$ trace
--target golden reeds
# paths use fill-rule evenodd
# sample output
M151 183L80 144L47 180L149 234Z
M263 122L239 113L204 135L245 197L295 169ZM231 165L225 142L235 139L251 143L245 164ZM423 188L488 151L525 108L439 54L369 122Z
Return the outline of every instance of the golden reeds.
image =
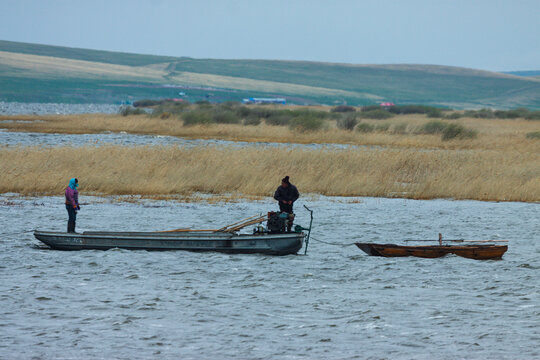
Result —
M527 139L526 135L531 132L540 131L540 121L464 118L457 120L440 120L446 123L459 123L478 132L478 138L470 140L441 141L440 135L415 135L413 131L430 120L423 115L410 115L400 116L387 120L361 120L376 126L387 123L389 131L376 131L369 134L337 129L334 120L328 120L326 130L303 133L295 132L284 126L271 126L263 124L256 126L248 126L233 124L221 124L185 126L179 118L160 119L143 115L129 116L94 114L83 114L81 115L34 115L0 116L0 120L24 120L24 122L1 122L0 127L9 131L78 134L110 132L125 132L135 134L168 135L187 138L216 139L255 142L305 143L329 143L384 146L385 147L443 149L520 149L533 152L540 151L539 141L535 139ZM397 133L393 130L401 126L405 129L405 133Z
M160 119L144 116L93 115L36 116L0 116L0 120L27 120L27 122L1 122L0 127L13 131L27 131L53 133L100 133L106 131L179 136L190 138L213 138L238 141L258 141L304 143L339 143L368 146L346 150L293 150L269 148L198 147L194 148L160 147L123 147L117 146L74 148L0 148L0 192L18 192L24 194L60 194L70 176L80 178L83 192L97 194L137 194L145 196L169 197L175 195L183 197L198 192L214 194L241 194L248 197L270 196L284 174L289 174L304 193L345 196L374 196L420 198L446 198L511 201L540 201L540 140L526 138L526 134L540 129L539 121L462 118L458 120L444 120L449 123L460 123L479 132L477 139L442 141L440 135L415 135L414 130L429 121L424 115L399 116L388 120L361 120L374 125L387 124L388 131L365 133L336 129L334 121L329 121L326 130L306 133L297 133L286 127L261 124L257 126L228 125L186 126L178 118ZM406 130L404 134L393 132L398 127Z
M518 149L469 150L365 148L344 150L318 150L248 147L244 148L205 146L191 148L165 147L136 147L104 146L76 148L63 147L57 148L24 147L0 149L0 193L15 192L27 195L36 194L61 194L70 177L79 177L81 193L92 194L188 195L197 192L216 194L239 193L248 196L271 196L284 175L289 175L302 193L314 193L337 196L367 196L400 197L420 199L443 198L533 202L540 201L540 152Z

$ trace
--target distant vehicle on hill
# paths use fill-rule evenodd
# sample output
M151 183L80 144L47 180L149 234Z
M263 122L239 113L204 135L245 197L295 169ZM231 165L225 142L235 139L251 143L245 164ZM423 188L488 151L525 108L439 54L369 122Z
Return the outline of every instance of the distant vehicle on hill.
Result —
M286 99L282 98L246 98L242 100L242 103L247 104L281 104L285 105L286 103Z

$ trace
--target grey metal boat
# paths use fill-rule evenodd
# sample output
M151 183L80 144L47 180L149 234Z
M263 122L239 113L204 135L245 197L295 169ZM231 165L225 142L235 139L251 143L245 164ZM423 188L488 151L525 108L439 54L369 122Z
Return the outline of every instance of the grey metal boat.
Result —
M134 250L155 250L159 251L168 250L213 251L231 253L258 253L278 255L296 254L302 247L306 234L293 232L289 233L269 233L239 234L223 232L207 231L161 232L94 232L74 233L35 231L33 236L53 249L66 250L77 250L94 249L105 250L113 248L118 248Z
M274 255L282 255L295 254L302 248L305 240L305 254L307 250L313 219L313 212L304 206L310 213L311 219L309 229L296 225L294 232L291 232L292 222L294 218L290 219L289 214L270 212L266 215L258 215L247 218L219 229L208 230L177 229L168 231L146 232L108 232L88 231L81 233L71 233L34 230L34 237L53 249L64 250L81 250L92 249L105 250L115 248L134 250L150 250L159 251L170 250L213 251L231 253L258 253ZM252 234L238 234L239 230L250 225L259 224L264 221L268 221L266 227L259 225L254 229ZM303 232L307 229L307 234Z

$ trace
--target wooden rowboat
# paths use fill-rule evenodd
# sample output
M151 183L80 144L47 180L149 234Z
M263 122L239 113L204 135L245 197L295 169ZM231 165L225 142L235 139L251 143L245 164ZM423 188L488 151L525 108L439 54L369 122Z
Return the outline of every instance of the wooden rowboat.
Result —
M501 259L503 255L507 250L508 246L504 245L483 244L477 245L438 245L416 246L408 246L392 244L360 243L355 243L355 245L369 255L373 256L392 257L399 257L412 256L426 258L436 258L444 256L448 254L454 254L462 257L480 260L497 259Z

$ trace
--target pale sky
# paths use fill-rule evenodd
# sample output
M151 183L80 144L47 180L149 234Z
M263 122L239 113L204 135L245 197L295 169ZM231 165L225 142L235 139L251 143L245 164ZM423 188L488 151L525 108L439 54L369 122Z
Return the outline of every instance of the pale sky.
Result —
M200 58L305 60L365 64L393 64L398 63L447 65L498 71L540 70L540 0L337 0L333 1L303 0L274 1L242 0L233 1L201 0L188 1L158 0L133 1L97 0L0 0L0 40L5 40L126 52Z

